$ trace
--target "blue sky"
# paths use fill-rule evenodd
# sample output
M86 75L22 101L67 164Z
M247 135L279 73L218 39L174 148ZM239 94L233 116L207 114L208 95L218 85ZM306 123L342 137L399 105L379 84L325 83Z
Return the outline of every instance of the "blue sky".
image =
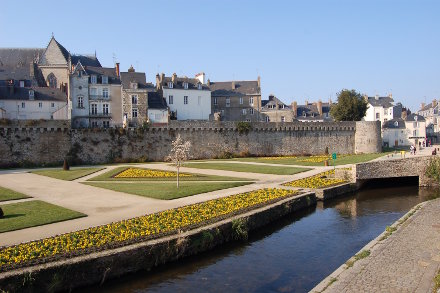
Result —
M367 1L342 0L302 1L233 1L229 0L179 1L10 1L0 0L0 47L46 47L53 31L57 40L73 53L96 53L103 66L113 66L114 54L124 71L132 64L139 71L146 71L148 81L154 81L156 72L191 76L203 70L212 81L235 80L251 80L261 76L263 99L272 93L285 102L336 99L337 93L344 88L353 89L369 95L385 95L392 92L394 99L417 111L421 102L440 98L440 1L371 0Z

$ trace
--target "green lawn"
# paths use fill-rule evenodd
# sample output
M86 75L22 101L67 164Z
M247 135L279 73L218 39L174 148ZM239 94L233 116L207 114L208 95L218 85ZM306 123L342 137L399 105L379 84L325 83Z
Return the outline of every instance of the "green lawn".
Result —
M158 199L169 200L194 195L207 192L241 186L253 183L254 182L180 182L180 186L178 190L175 182L167 182L121 183L88 182L83 184L85 184L93 186L112 190L132 194L154 198Z
M0 202L5 201L21 199L28 198L30 197L26 195L6 188L0 187Z
M88 179L88 181L176 181L176 177L160 178L114 178L114 176L130 167L119 167L105 173L92 178ZM194 176L188 177L181 177L179 181L254 181L254 179L248 179L229 177L223 176L207 175L192 173L186 173Z
M280 157L275 159L260 157L240 158L230 159L235 161L264 163L273 164L297 165L304 166L323 166L325 162L300 162L300 160L309 158L304 156L301 156L296 158L292 158L286 157L287 158ZM354 164L357 163L366 162L377 158L389 154L388 152L386 153L362 154L351 155L343 157L337 156L339 157L335 162L336 165ZM330 159L328 163L333 164L333 163ZM214 160L210 162L215 162Z
M258 173L267 174L286 175L290 175L310 170L311 169L305 168L290 167L278 166L272 166L249 164L232 163L222 162L210 162L208 163L186 163L185 167L193 168L208 169L223 170L230 171L243 172Z
M44 202L42 201L34 200L25 202L0 205L4 213L4 218L0 219L0 233L10 231L31 227L78 218L86 216L84 214L61 207Z
M58 179L70 181L73 180L89 175L98 171L102 170L102 168L72 168L68 171L65 171L61 169L39 170L30 172L36 174L50 177Z

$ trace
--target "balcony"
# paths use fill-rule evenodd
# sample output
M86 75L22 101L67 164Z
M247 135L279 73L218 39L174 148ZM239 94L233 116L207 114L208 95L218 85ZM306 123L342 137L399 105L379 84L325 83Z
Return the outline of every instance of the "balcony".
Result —
M111 113L109 112L105 113L90 113L89 116L91 118L107 118L111 117Z
M96 95L89 95L89 100L92 100L96 101L101 100L108 101L110 100L110 96Z

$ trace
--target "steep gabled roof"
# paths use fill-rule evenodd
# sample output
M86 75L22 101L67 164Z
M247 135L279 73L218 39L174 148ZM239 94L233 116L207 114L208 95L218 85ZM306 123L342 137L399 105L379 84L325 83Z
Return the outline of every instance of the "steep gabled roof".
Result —
M167 105L165 99L157 92L148 92L148 108L153 109L167 109Z
M408 115L405 121L411 122L412 121L423 121L421 122L425 121L425 118L422 116L415 113L410 113L412 114Z
M124 89L129 89L131 83L136 83L138 84L138 88L141 89L154 88L154 85L146 82L146 76L144 72L121 72L120 75L121 82Z
M234 96L255 95L260 95L261 93L260 89L258 86L258 81L228 81L224 82L210 82L211 96ZM235 83L235 89L232 88L233 83Z
M67 104L67 97L65 93L58 89L51 88L45 87L25 87L21 88L16 86L12 92L9 87L1 86L0 84L0 100L20 100L24 101L29 100L29 91L34 89L34 100L41 101L65 101Z
M54 58L52 56L57 57L57 53L60 53L64 60L60 60L58 61L62 62L57 64L62 64L67 63L70 57L70 53L59 43L56 40L53 36L52 37L44 53L40 59L39 65L46 65L50 64L49 59L48 61L49 56L46 54L51 50L55 50L51 52L51 56L50 58Z
M385 129L406 129L405 122L402 118L396 118L391 120L385 121L382 127Z
M385 97L368 97L368 103L375 107L381 107L386 108L393 107L393 105L394 101L392 97L387 96Z
M77 64L79 60L83 66L89 66L98 67L102 67L101 63L100 62L96 56L92 55L71 55L71 63L73 64Z

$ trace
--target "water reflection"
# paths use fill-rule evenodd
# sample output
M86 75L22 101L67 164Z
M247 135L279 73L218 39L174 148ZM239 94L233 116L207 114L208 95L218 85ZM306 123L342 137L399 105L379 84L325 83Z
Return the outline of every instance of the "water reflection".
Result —
M438 191L410 186L373 188L372 187L345 198L318 204L316 208L312 208L283 219L251 235L248 243L233 243L209 252L158 268L152 272L142 272L111 281L100 287L87 288L87 292L171 292L306 292L384 230L386 226L394 222L419 202L438 196Z

